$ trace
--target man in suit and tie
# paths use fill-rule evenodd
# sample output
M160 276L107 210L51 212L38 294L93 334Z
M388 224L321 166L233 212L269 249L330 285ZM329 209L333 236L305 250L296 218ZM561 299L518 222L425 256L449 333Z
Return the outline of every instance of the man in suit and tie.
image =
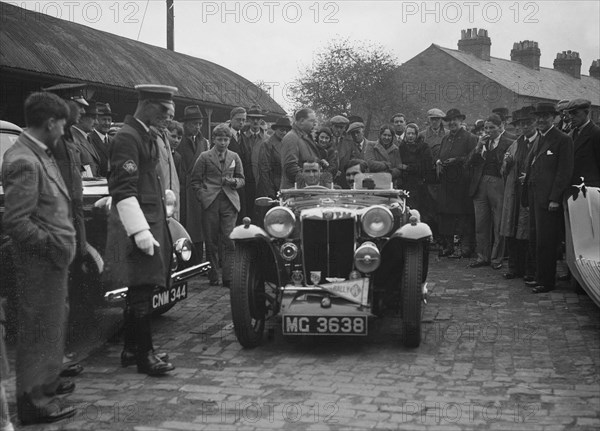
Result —
M573 168L573 141L570 137L557 129L553 123L554 117L558 114L553 103L542 102L536 105L536 109L533 113L536 118L540 138L529 154L527 159L524 191L527 195L530 212L531 231L535 231L536 245L536 285L532 289L532 293L545 293L554 289L556 271L557 249L561 236L561 230L562 217L561 204L572 178Z
M184 136L180 144L176 150L181 156L181 166L182 176L180 179L180 195L181 199L180 212L180 216L181 220L191 237L196 249L200 254L200 258L202 258L204 235L202 229L202 207L195 197L195 193L191 186L191 174L195 163L201 153L209 149L209 145L208 140L203 137L201 129L202 129L204 116L199 105L191 105L184 108L184 115L182 119L184 132Z
M75 144L80 154L82 165L83 177L88 178L97 177L101 161L99 155L94 146L88 139L88 134L92 132L97 125L98 121L96 102L90 101L89 105L81 116L79 121L71 127L71 133Z
M97 115L97 123L92 132L89 132L88 139L95 149L99 157L98 175L102 177L107 177L108 173L109 157L109 147L112 139L108 134L111 126L114 113L112 111L109 103L96 102Z
M504 155L513 141L501 133L502 119L496 114L491 114L484 123L484 135L480 137L476 146L467 159L466 166L472 172L469 188L469 195L473 200L475 214L476 244L477 259L470 263L470 267L475 268L490 265L496 270L502 268L502 261L504 253L504 241L500 233L501 218L504 194L504 181L501 174L501 168Z
M591 121L590 116L591 101L583 99L574 99L566 106L565 110L570 120L571 128L571 136L573 140L574 150L574 162L573 177L571 183L573 185L581 184L582 178L585 185L593 187L600 187L600 127Z
M51 93L34 93L25 100L25 120L28 128L5 153L2 168L2 181L5 197L5 210L2 221L4 231L12 240L16 276L19 324L16 367L18 416L23 424L51 422L74 416L75 409L64 406L57 395L73 392L74 383L60 381L59 374L61 370L65 343L64 332L67 309L67 286L68 268L75 255L76 247L75 231L71 214L71 198L53 154L57 142L63 134L69 108L63 100ZM40 328L44 329L44 335L39 333Z
M229 126L232 134L228 150L232 151L241 156L241 136L242 132L241 130L246 123L247 117L247 112L245 108L241 107L236 107L231 110L230 115L230 122Z
M257 187L257 196L267 196L275 199L281 183L281 147L283 137L290 131L292 127L290 119L286 117L280 117L271 127L274 132L268 140L261 145L261 150L259 156L259 175Z
M211 270L209 274L210 285L217 285L221 284L226 287L230 285L232 273L232 255L234 248L233 242L229 237L235 225L240 206L240 200L237 190L244 187L245 181L243 166L239 155L227 149L231 136L231 128L225 124L220 124L214 128L212 135L213 148L201 154L192 170L191 179L191 185L204 211L202 219L204 229L208 259L211 263ZM223 267L221 272L219 265L219 241L222 241L222 259Z

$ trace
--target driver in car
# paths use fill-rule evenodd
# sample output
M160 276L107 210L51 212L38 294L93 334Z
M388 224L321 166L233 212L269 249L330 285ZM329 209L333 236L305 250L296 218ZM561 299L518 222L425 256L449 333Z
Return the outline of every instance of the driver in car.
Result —
M296 176L296 188L301 188L319 186L328 188L332 188L333 180L330 173L326 171L323 171L319 159L315 157L311 157L304 161L301 172Z

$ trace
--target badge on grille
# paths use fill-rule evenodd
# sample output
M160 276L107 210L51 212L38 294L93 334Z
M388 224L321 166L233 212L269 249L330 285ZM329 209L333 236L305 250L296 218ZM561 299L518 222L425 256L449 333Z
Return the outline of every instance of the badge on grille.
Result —
M321 271L311 271L310 274L310 278L313 285L317 285L320 283L321 277Z
M301 285L303 279L303 275L301 270L296 270L292 271L292 277L291 277L294 284L295 285Z

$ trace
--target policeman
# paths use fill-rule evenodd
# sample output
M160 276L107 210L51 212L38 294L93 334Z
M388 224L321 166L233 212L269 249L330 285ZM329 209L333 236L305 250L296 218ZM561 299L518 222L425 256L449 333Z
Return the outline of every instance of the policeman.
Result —
M170 278L169 272L172 243L167 225L164 198L165 189L157 167L159 152L155 134L150 127L163 128L174 109L173 95L178 88L160 85L137 85L139 100L134 116L127 116L123 127L116 135L110 150L110 172L108 182L112 203L108 226L105 275L114 288L128 286L127 309L124 326L125 348L121 359L135 345L135 360L138 372L153 376L162 375L174 369L171 363L166 362L165 356L156 355L153 350L150 321L152 312L151 299L156 286L169 288Z

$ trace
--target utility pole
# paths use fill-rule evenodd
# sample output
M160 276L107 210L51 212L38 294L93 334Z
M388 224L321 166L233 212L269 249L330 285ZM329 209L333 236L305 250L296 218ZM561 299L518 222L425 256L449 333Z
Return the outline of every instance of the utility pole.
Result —
M174 0L166 0L167 12L167 49L173 51L174 51Z

